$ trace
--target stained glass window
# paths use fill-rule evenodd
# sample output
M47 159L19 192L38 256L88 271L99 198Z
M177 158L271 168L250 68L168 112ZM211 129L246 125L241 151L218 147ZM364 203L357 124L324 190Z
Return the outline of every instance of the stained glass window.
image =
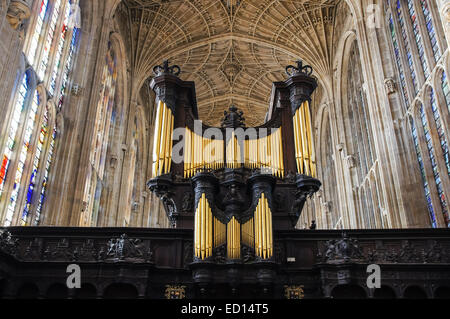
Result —
M50 94L54 95L56 90L56 83L58 74L60 69L62 65L62 56L67 34L68 28L68 23L70 11L70 2L66 5L63 22L59 36L59 40L56 51L55 62L54 67L52 73L49 89Z
M63 104L66 92L66 88L72 68L74 55L75 50L77 41L77 37L79 33L79 29L78 28L74 28L67 58L64 68L64 71L62 77L62 81L60 91L60 97L58 103L58 108L61 109Z
M400 25L401 33L403 40L404 48L406 53L407 61L409 68L415 93L417 94L419 90L417 82L415 69L414 69L412 53L410 47L409 40L408 42L407 32L403 15L403 12L400 0L397 0L397 6L396 6L399 25Z
M24 50L29 62L33 67L25 77L16 94L15 103L11 110L11 116L6 143L1 146L3 151L2 164L0 172L0 194L4 200L8 200L4 225L10 225L17 220L19 225L38 224L48 188L49 175L53 158L56 134L55 118L50 120L49 114L54 114L56 110L47 109L47 105L40 105L41 100L46 101L53 97L57 104L57 108L62 109L74 61L79 29L69 25L71 11L77 13L80 7L71 4L71 0L39 0L39 10L33 18ZM29 76L36 78L37 82L43 81L47 91L40 89L41 94L49 92L52 96L41 96L36 92L31 96L35 89L29 85ZM14 169L14 174L7 172L10 167ZM81 27L78 21L75 26Z
M42 186L40 194L39 201L36 211L35 224L39 225L42 209L43 205L45 201L49 175L50 170L53 158L54 149L55 145L56 133L56 126L53 130L49 146L48 154L45 165L44 176L42 183Z
M110 133L110 128L114 123L114 111L113 113L117 76L117 60L111 43L109 43L109 48L104 61L105 63L102 75L102 82L100 92L99 100L95 122L95 132L89 160L91 165L89 181L86 186L84 200L88 204L84 216L81 217L80 223L85 226L95 226L99 208L103 181L106 156Z
M436 219L431 198L431 195L425 172L423 160L421 152L419 146L419 141L415 124L413 119L410 116L410 122L412 133L413 140L418 161L419 166L424 189L427 206L429 211L432 224L432 227L436 228L437 226Z
M37 73L40 79L43 80L46 71L48 66L50 52L55 32L57 21L59 17L59 13L61 4L61 0L57 0L54 5L54 8L51 17L49 28L43 50L43 55Z
M395 60L398 68L400 80L400 84L402 92L402 95L404 99L406 107L409 107L409 100L406 86L406 82L405 75L401 62L401 56L396 33L393 20L392 14L390 14L389 19L389 23L390 33L394 49L395 56Z
M420 0L422 11L424 15L426 24L427 32L428 35L431 43L431 46L434 56L436 62L440 59L441 55L441 53L437 42L437 38L434 25L433 24L431 13L428 5L427 0Z
M21 186L22 176L24 172L25 163L27 159L27 154L30 149L30 144L36 119L36 115L39 105L39 94L37 90L35 90L33 101L31 105L31 109L28 113L28 117L25 123L25 130L23 139L23 143L20 150L16 173L14 183L14 187L10 198L10 202L7 209L6 218L6 226L9 226L11 224L14 212L17 202Z
M441 78L442 91L445 99L448 110L450 113L450 90L448 81L445 72L443 72Z
M450 174L450 161L449 157L448 144L444 134L444 130L441 121L439 110L438 110L434 91L435 90L431 89L430 94L430 101L432 109L434 119L436 126L437 131L445 162L446 164L448 173Z
M30 46L27 57L30 64L30 65L34 65L35 57L36 59L37 49L40 41L42 30L43 30L44 22L48 9L48 0L42 0L39 9L39 13L37 17L35 26L33 34L32 34Z
M38 175L38 171L41 165L41 158L43 150L44 144L45 144L48 133L49 118L48 117L48 107L45 110L43 122L39 134L39 139L38 139L34 158L33 160L31 177L26 196L26 200L25 207L22 214L22 225L26 225L27 221L27 217L29 216L33 200L33 196L36 186L36 180Z
M8 135L6 145L4 149L1 169L0 174L0 195L2 195L6 177L7 177L8 170L15 146L16 142L16 136L18 129L20 125L21 116L24 109L28 90L29 88L29 77L28 73L25 73L23 80L18 92L17 100L14 107Z
M447 204L446 199L444 194L441 180L437 164L435 155L435 151L432 144L432 139L429 126L428 121L425 114L423 104L419 109L422 124L427 148L429 157L436 186L440 202L445 219L447 224L449 223L448 218Z
M428 78L430 74L429 69L427 62L425 58L425 53L422 39L420 34L418 22L413 2L413 0L409 0L407 1L408 5L409 15L411 20L411 24L412 24L415 41L418 49L420 61L421 61L422 67L424 72L425 78Z

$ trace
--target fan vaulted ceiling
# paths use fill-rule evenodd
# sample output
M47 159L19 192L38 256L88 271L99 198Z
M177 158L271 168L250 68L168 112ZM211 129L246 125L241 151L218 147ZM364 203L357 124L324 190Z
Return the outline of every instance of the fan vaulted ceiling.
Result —
M337 1L331 0L139 0L124 0L118 7L115 18L124 39L127 48L133 76L146 78L152 75L151 69L165 58L180 66L182 70L180 77L184 80L195 81L200 118L212 125L219 124L224 111L233 103L244 111L247 125L256 125L263 122L270 98L272 82L285 80L284 68L299 58L303 59L314 67L317 75L329 74L331 67L331 40Z

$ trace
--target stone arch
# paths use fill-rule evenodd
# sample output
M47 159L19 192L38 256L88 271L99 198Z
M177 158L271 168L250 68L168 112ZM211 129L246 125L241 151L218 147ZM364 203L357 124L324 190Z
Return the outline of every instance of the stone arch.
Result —
M46 298L49 299L67 299L68 295L68 289L66 285L61 283L55 283L50 285L47 289L46 294Z
M426 293L423 288L422 288L419 286L409 286L405 288L403 292L403 298L408 299L426 299L428 298Z
M441 286L437 288L436 288L434 292L434 298L439 299L450 299L450 287L448 286Z
M334 299L363 299L367 298L367 294L365 290L361 287L357 285L353 285L347 284L345 285L338 285L333 288L331 292L331 297Z
M82 283L81 287L80 289L76 289L76 296L75 294L76 299L96 299L97 297L97 287L94 285L90 283Z
M382 286L374 291L373 296L376 299L396 299L397 297L397 296L394 289L391 287L387 285L382 285Z
M127 283L113 283L106 287L103 294L103 298L106 299L136 299L138 296L138 290L135 285Z
M38 286L32 283L25 283L19 287L16 293L16 297L19 299L35 299L39 298L40 292Z

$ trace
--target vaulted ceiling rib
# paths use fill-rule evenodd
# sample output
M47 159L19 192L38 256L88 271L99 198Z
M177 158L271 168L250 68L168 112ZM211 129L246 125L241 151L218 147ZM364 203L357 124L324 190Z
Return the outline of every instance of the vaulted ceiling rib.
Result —
M331 0L123 0L116 13L116 20L127 46L129 58L134 78L146 78L150 76L153 66L161 63L163 59L168 59L182 68L181 79L195 81L200 117L209 124L215 125L219 123L224 111L232 102L244 111L248 125L256 125L262 123L268 106L273 81L285 80L284 67L300 57L313 66L318 76L331 73L331 50L332 34L337 1Z

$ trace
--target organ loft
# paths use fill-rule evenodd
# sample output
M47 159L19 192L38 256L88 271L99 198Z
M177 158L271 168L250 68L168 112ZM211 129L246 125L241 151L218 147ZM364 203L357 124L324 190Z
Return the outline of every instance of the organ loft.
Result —
M211 298L315 299L352 298L417 299L450 298L450 151L450 89L449 80L450 0L0 0L0 299L188 299ZM382 275L380 288L367 285L368 266L379 265ZM67 265L80 266L81 287L68 287Z
M148 187L160 197L169 218L175 227L194 229L193 256L198 261L214 261L251 259L253 255L259 260L271 260L274 254L273 230L295 228L306 200L319 190L321 184L316 178L316 157L314 151L310 110L311 95L317 86L317 81L311 76L312 68L299 60L296 66L286 66L287 81L273 83L271 94L272 98L265 124L252 128L246 127L244 115L234 105L224 112L221 127L215 128L203 124L198 118L194 83L182 81L177 77L180 72L179 66L170 66L167 60L163 65L154 68L155 75L150 86L155 91L157 110L153 147L153 177L148 183ZM181 141L182 154L174 150L174 127L184 128L184 135ZM174 164L174 156L179 156L181 160ZM281 194L279 198L275 198L275 191Z

